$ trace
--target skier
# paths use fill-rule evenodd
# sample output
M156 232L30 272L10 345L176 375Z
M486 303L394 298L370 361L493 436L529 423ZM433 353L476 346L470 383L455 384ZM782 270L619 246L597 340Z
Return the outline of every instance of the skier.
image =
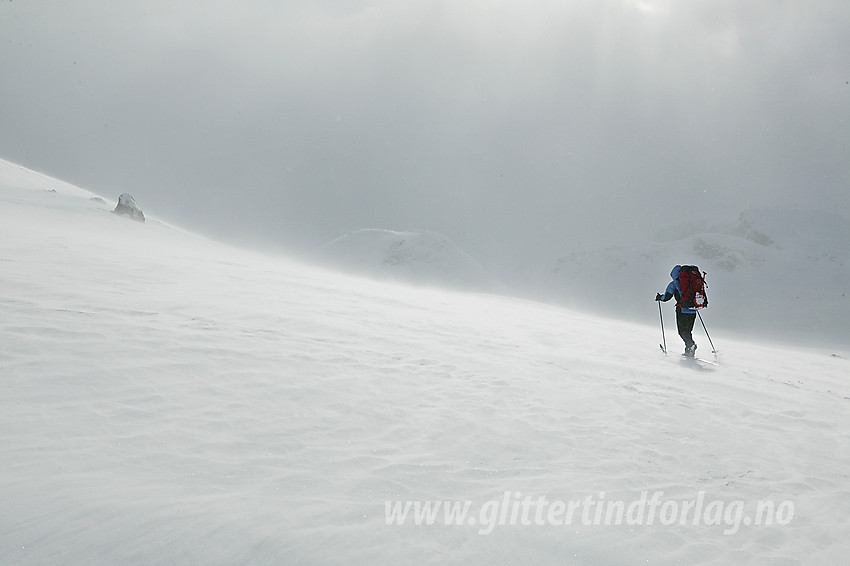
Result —
M685 344L685 349L684 356L694 357L697 346L693 339L692 334L697 312L695 309L680 306L681 296L681 287L678 278L681 265L676 265L670 273L672 280L668 285L664 294L657 293L655 300L665 302L673 298L677 300L676 313L677 329L680 336Z

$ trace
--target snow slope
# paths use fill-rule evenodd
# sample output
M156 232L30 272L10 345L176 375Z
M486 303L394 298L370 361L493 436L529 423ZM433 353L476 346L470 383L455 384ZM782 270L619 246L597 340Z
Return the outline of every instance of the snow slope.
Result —
M505 297L457 293L370 282L216 244L149 219L144 225L117 216L85 192L0 162L0 432L0 561L5 564L517 564L605 565L670 564L842 565L850 549L848 462L850 458L850 391L847 352L810 351L726 341L718 366L660 355L658 330ZM744 525L732 535L718 524L630 525L505 525L486 536L476 524L387 525L386 501L467 500L478 506L516 494L567 501L591 497L633 500L646 490L685 500L703 493L712 501L793 501L795 513L788 525Z

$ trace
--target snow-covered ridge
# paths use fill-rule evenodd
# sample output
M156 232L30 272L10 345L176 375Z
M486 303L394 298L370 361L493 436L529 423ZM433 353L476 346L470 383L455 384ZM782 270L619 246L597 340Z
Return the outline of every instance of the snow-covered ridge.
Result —
M850 254L850 220L834 212L818 210L794 210L776 206L745 210L735 220L711 223L678 224L661 231L659 235L662 241L674 241L703 234L728 235L748 240L760 246L781 249L813 248L817 251L834 250L843 255Z
M11 162L0 159L0 187L7 189L25 189L46 191L91 198L100 198L91 192L71 184Z
M382 279L400 280L410 283L439 285L461 288L485 289L491 285L491 280L479 262L453 244L447 236L429 230L397 231L378 229L362 229L347 234L325 245L319 252L320 257L333 265L360 274Z

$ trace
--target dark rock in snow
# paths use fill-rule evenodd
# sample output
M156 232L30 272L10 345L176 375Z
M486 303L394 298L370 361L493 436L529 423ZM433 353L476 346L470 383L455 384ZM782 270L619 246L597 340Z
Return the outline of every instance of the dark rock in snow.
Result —
M141 222L145 222L145 216L131 195L127 193L124 193L120 195L116 208L112 211L117 214L125 215L134 220Z

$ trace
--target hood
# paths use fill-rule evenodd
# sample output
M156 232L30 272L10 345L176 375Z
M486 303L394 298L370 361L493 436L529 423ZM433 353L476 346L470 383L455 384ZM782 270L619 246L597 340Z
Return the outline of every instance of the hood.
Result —
M681 265L676 265L672 270L670 274L672 279L678 279L678 275L681 268Z

